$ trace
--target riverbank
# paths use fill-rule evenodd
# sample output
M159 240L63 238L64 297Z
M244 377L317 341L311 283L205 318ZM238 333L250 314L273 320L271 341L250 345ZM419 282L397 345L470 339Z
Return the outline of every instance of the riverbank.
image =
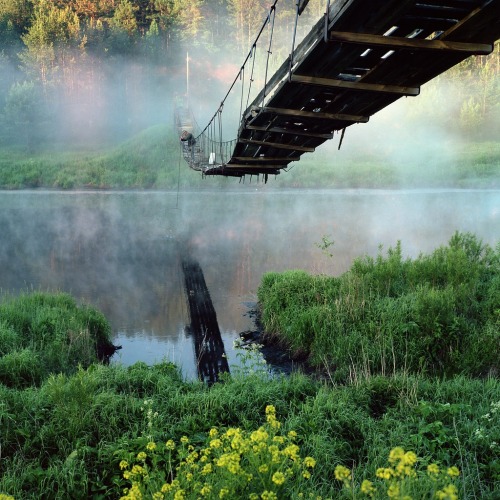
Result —
M44 150L30 152L6 147L0 148L0 189L54 188L59 189L168 189L214 187L237 187L238 183L234 179L218 178L204 179L200 173L190 170L181 157L178 139L173 128L160 125L145 130L134 137L119 144L113 144L90 150L84 148L67 150L64 145L48 147ZM313 154L306 155L288 172L283 172L271 180L269 186L277 188L451 188L500 188L500 142L458 142L452 146L446 145L446 155L437 150L430 156L411 155L409 150L416 145L408 144L408 151L404 156L401 150L384 149L338 152L334 143L327 143Z
M0 439L2 443L0 492L19 498L119 498L126 491L130 498L140 490L146 497L171 498L182 488L189 499L201 496L209 498L259 496L285 498L313 497L337 498L388 497L388 491L417 498L495 498L499 497L500 382L495 371L494 345L481 357L476 356L480 341L498 342L499 280L499 248L486 250L472 235L456 235L448 246L413 261L401 260L397 248L376 260L359 259L344 278L351 288L329 304L350 306L345 315L346 341L355 342L357 305L362 275L374 289L365 289L364 324L376 324L369 311L409 311L397 302L408 278L422 293L426 286L416 283L422 275L435 280L434 303L425 302L429 316L435 316L432 328L427 334L429 353L444 364L411 365L412 351L400 359L395 335L404 331L381 317L377 329L382 338L394 340L393 359L375 362L374 353L381 348L381 341L363 344L360 352L352 343L349 356L339 357L338 365L323 364L323 381L296 372L290 376L270 376L256 350L240 350L241 366L210 388L198 382L186 382L172 363L160 363L150 366L140 362L128 367L83 363L75 355L71 365L41 373L36 380L8 377L11 370L0 371ZM26 307L26 298L8 303L9 315L2 309L0 345L3 363L17 355L26 332L43 332L35 338L41 348L58 332L59 352L71 351L78 331L87 331L72 318L83 314L67 296L60 298L36 294L36 302L49 307ZM322 292L332 289L327 277L308 277L316 286L305 286L305 275L282 273L287 285L280 311L301 300L303 315L313 318L303 292L317 305L328 306ZM309 356L313 362L313 344L321 345L314 331L303 322L303 346L310 348ZM457 358L449 357L450 337L453 333L458 344L465 343ZM264 277L263 289L282 281L279 273ZM465 329L470 321L479 338L475 345ZM264 322L270 314L269 302L263 297ZM89 317L98 317L102 332L108 330L97 312ZM324 355L332 362L332 351L323 346ZM462 323L457 325L450 308L457 312ZM289 315L290 331L297 324ZM344 370L344 359L353 369ZM381 303L368 302L379 296ZM338 293L342 283L335 282Z

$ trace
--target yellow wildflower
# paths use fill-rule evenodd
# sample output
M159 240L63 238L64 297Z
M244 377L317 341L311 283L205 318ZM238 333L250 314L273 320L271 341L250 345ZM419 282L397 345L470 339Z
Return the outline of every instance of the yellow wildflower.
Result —
M390 485L387 491L387 496L390 498L395 498L399 497L400 494L399 485L395 483L394 483Z
M399 447L396 447L391 450L389 455L389 459L388 459L390 463L394 463L401 460L404 457L405 453L403 448Z
M458 491L455 485L451 484L440 490L436 492L436 497L440 500L458 500Z
M275 415L276 411L275 407L272 405L267 405L265 411L266 416L269 415Z
M275 472L272 477L272 481L279 486L280 485L282 485L285 481L285 475L281 472Z
M219 493L219 497L220 499L224 498L229 495L229 490L226 488L222 488Z
M209 445L210 445L211 448L220 448L222 445L222 443L220 439L214 439L212 440L211 440Z
M293 460L297 460L299 458L298 451L299 453L299 448L298 446L294 444L290 444L282 450L283 453Z
M185 494L184 490L180 489L174 494L174 500L184 500L185 498Z
M185 444L189 443L189 438L186 436L182 436L180 440L181 443Z
M296 431L292 430L288 432L288 437L293 440L294 439L298 436L297 435Z
M405 453L402 459L402 462L406 465L412 466L413 465L417 462L417 456L414 452L410 451L409 451Z
M148 455L144 452L139 452L136 458L137 458L137 460L144 462L146 460L147 456Z
M128 463L126 460L121 460L119 464L120 469L123 470L127 468L129 464ZM7 500L6 498L2 499L1 495L0 497L0 500Z
M351 471L346 467L342 465L338 465L335 469L334 474L335 474L335 478L340 481L350 480L352 476L351 475Z
M364 479L361 485L361 492L366 495L371 497L375 494L376 490L376 489L371 481Z
M305 479L310 479L311 475L311 473L309 471L305 470L302 474Z
M440 472L439 466L437 464L433 463L427 466L427 472L429 476L437 476Z
M214 438L218 436L218 432L217 428L211 428L209 432L209 436L210 438Z
M256 431L253 431L250 435L250 439L255 442L260 442L267 441L267 440L269 436L267 432L261 427Z
M453 466L447 469L447 474L451 477L457 477L460 475L460 471L459 470L456 466Z
M205 465L202 470L201 473L204 475L211 474L209 473L213 472L212 465L213 464L209 463Z
M206 496L210 494L211 492L211 486L207 484L205 484L200 491L200 493L202 496Z
M170 484L165 483L165 484L162 485L161 490L162 493L168 493L171 489L172 488Z
M269 468L267 464L263 464L261 465L260 465L258 470L259 470L260 473L264 473L268 472Z
M175 442L173 440L169 439L165 444L166 449L170 450L174 450L175 448Z
M147 450L150 451L154 451L156 448L157 447L155 442L148 442L147 446L146 447Z
M391 478L391 477L395 475L394 470L391 468L378 468L376 472L376 476L383 479L387 480Z
M304 464L307 468L308 467L314 468L316 464L316 460L312 457L308 456L304 458Z
M161 492L154 492L152 496L153 500L163 500L164 496Z
M277 496L275 492L265 490L261 495L261 499L264 500L277 500L278 497Z
M139 465L134 465L131 471L132 475L136 475L138 474L142 475L146 475L147 473L146 469L143 467Z

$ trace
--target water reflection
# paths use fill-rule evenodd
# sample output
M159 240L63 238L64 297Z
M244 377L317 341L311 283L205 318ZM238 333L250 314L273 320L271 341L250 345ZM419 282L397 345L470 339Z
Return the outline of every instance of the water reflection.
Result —
M500 236L500 191L423 190L419 191L274 191L268 185L258 188L242 186L238 191L181 193L177 209L177 193L147 192L0 192L0 289L15 292L29 288L66 291L99 307L110 320L115 335L114 343L124 345L115 361L130 364L140 359L148 363L168 359L180 364L187 377L196 378L196 352L185 328L191 321L184 290L182 259L189 253L201 266L212 300L229 365L237 362L232 343L239 333L252 328L252 319L246 315L248 303L254 302L262 274L267 271L303 268L312 272L338 274L348 269L354 258L364 254L376 255L380 243L386 248L401 240L404 256L415 256L447 242L455 230L470 231L494 245ZM317 246L324 234L334 241L330 259Z

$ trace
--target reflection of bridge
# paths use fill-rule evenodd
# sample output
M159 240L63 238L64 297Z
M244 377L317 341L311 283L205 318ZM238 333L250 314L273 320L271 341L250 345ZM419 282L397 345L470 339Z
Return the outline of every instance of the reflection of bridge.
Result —
M500 0L327 0L324 19L319 20L302 42L295 47L295 32L290 55L271 78L267 78L269 55L272 50L272 34L278 1L275 0L252 48L225 98L205 129L199 134L193 129L193 140L182 140L184 157L191 167L207 175L242 176L249 174L277 174L304 153L313 151L324 142L353 124L367 122L371 116L403 96L419 95L420 86L473 54L482 55L492 52L495 41L500 37ZM222 115L225 101L232 92L241 93L241 122L236 140L223 142ZM268 54L263 77L257 78L254 73L254 64L259 50ZM252 82L259 80L264 85L256 97L243 109L244 96L250 96ZM309 0L296 0L296 27ZM191 119L177 115L177 124L180 129L193 126ZM269 36L266 42L260 39L266 25Z

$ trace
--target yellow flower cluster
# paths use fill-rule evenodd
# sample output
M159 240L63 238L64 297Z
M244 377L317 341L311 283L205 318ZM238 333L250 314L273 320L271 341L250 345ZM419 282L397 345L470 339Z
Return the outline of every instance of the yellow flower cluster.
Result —
M460 475L458 468L454 466L447 468L445 472L441 470L438 464L432 463L428 465L425 472L417 470L418 458L414 452L405 450L400 447L395 447L390 451L388 459L389 467L381 467L376 470L376 477L383 481L381 486L388 498L400 500L412 500L412 493L419 495L424 488L435 492L435 497L441 500L458 500L458 490L454 484L448 483ZM335 470L335 478L343 483L344 487L350 489L355 497L355 489L352 472L346 466L338 465ZM361 494L373 498L377 492L377 488L372 481L365 479L360 485L359 490Z
M285 495L288 487L293 487L296 492L302 481L309 479L317 461L309 456L302 459L300 455L300 448L295 442L298 433L291 431L285 435L278 434L281 427L274 406L268 405L265 410L266 422L256 430L246 431L239 428L218 429L213 427L206 436L204 446L195 446L186 435L181 438L179 444L169 439L163 447L152 441L147 442L144 451L139 452L131 464L126 460L122 460L119 465L124 479L130 482L131 486L125 490L121 500L140 498L139 494L157 500L168 498L180 499L189 497L224 498L239 498L244 491L247 498L272 500ZM171 470L165 470L165 464L169 464Z

